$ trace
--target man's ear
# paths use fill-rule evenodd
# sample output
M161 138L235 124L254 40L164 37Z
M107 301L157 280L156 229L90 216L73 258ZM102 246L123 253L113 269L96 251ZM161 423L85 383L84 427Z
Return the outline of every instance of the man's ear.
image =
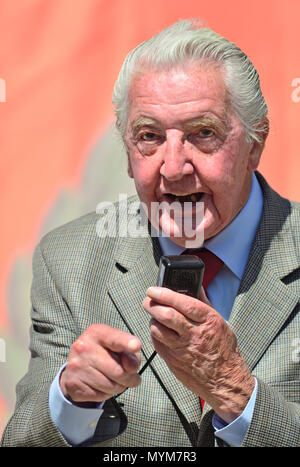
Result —
M263 129L263 131L259 133L259 135L260 141L254 141L252 142L252 146L250 150L248 164L248 170L251 171L255 171L257 168L259 164L261 155L264 149L266 140L269 132L269 122L267 118L262 122L261 126Z
M127 145L126 139L124 137L123 140L123 145L126 152L127 158L127 172L129 177L133 179L133 172L131 166L130 158L129 153L129 149Z
M255 171L258 167L260 160L261 155L264 147L264 144L254 141L251 148L249 155L248 162L248 170L252 172L253 171Z
M133 179L134 178L132 169L130 160L129 155L127 152L127 172L129 177Z

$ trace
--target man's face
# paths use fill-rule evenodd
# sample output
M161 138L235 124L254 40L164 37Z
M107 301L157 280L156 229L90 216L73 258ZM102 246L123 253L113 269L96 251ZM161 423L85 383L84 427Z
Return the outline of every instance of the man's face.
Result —
M244 129L231 110L221 71L215 68L201 67L194 63L183 68L164 71L149 71L134 78L131 85L129 115L125 139L128 152L129 174L134 180L139 198L146 207L150 221L155 222L151 217L151 203L165 202L169 205L177 201L181 203L188 202L192 209L185 214L195 219L197 210L197 202L203 202L204 214L202 221L195 226L197 235L203 228L205 240L214 236L230 223L246 203L251 185L251 172L256 169L262 149L259 145L246 142ZM165 209L160 213L158 229L168 233L174 242L186 247L188 238L179 224L182 219L172 215L172 211Z

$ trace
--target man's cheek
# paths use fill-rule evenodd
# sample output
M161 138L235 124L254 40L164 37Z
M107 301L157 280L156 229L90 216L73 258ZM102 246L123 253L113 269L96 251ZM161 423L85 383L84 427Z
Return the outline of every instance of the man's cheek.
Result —
M234 183L236 183L235 174L235 166L234 159L231 153L225 153L214 159L210 165L208 174L207 172L206 182L210 189L212 193L220 193L227 190Z

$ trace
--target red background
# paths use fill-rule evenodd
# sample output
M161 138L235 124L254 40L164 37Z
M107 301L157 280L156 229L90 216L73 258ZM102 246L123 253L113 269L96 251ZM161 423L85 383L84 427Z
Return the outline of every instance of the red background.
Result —
M0 250L0 336L6 344L6 360L0 363L0 431L13 409L15 383L26 371L28 357L27 348L29 293L31 274L30 264L33 249L42 232L81 214L76 208L89 191L87 186L83 191L82 178L96 152L99 162L99 199L94 198L86 205L95 207L101 197L105 199L105 183L108 178L116 195L119 191L117 180L121 177L126 188L126 173L114 166L113 157L107 160L110 149L110 126L113 122L111 99L113 85L123 60L128 51L139 43L179 19L197 17L205 20L208 26L239 45L249 56L260 72L262 88L268 105L271 125L270 133L260 166L261 171L273 187L285 196L296 200L300 199L299 175L300 163L299 154L300 78L297 87L292 86L293 79L300 77L299 30L300 4L299 0L253 0L249 1L229 0L223 1L173 0L1 0L0 5L0 78L6 81L5 103L0 101L0 153L1 157L0 188L1 235ZM66 193L68 201L62 209L62 193ZM50 212L51 222L46 223Z

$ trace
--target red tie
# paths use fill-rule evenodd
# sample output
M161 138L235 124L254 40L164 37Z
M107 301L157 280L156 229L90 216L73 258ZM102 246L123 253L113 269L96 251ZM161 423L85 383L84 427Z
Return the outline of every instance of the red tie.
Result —
M217 274L223 265L223 261L210 251L204 248L194 252L190 250L185 251L183 254L191 254L199 257L204 262L205 268L203 282L203 286L206 293L207 287Z
M221 259L216 256L215 254L204 248L197 251L190 250L186 250L181 254L185 254L197 256L204 262L205 267L203 281L203 286L206 293L207 287L217 274L221 268L224 263ZM203 399L199 398L201 403L202 411L205 402Z

